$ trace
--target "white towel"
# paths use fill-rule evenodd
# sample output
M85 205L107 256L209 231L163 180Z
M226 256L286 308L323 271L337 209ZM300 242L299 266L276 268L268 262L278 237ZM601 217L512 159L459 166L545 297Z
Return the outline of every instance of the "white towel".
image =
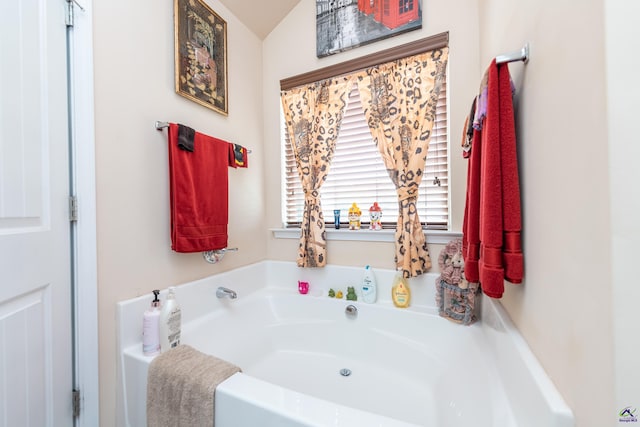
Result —
M214 426L214 396L217 385L232 375L242 370L238 367L218 358L202 353L187 345L180 345L156 357L149 365L147 389L147 427L209 427Z

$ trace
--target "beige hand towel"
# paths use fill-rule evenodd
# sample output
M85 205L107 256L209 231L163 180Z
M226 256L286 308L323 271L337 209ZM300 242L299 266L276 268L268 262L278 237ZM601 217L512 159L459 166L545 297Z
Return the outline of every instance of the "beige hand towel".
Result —
M187 345L181 345L157 356L150 364L148 373L147 394L147 427L209 427L214 426L214 395L217 385L232 375L241 371L239 367L218 358L202 353Z

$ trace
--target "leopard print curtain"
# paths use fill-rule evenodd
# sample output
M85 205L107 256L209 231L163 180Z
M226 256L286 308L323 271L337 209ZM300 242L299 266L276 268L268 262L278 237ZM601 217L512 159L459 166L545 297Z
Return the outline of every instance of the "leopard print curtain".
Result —
M348 95L348 90L353 83L351 76L327 80L281 92L281 98L287 130L296 160L298 171L305 196L305 200L297 262L298 267L324 267L327 261L325 227L320 198L320 189L328 174Z
M445 77L448 54L448 48L443 48L373 67L366 70L358 75L358 85L364 111L376 145L382 157L390 177L397 189L399 208L396 232L396 265L406 278L421 275L431 267L431 262L424 233L417 213L418 188L420 184L425 166L431 133L434 124L437 100Z

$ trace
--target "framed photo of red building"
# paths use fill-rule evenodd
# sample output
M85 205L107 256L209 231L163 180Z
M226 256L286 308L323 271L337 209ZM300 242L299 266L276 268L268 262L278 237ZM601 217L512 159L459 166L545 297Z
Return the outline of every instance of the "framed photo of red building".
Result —
M317 56L324 57L406 32L422 28L422 9L421 0L316 0Z
M200 0L174 0L175 62L175 90L180 95L224 115L228 115L227 74L227 23L206 4Z

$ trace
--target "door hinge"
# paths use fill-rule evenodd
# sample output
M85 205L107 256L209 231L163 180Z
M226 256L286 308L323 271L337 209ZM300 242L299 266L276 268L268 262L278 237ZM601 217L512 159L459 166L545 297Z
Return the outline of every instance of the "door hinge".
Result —
M74 2L71 0L67 0L67 3L65 17L65 23L67 27L73 27L74 23Z
M77 197L75 196L70 196L69 199L69 218L70 222L77 222L78 220L78 206Z
M72 393L73 418L79 417L80 413L80 391L78 390L73 390Z
M79 4L77 0L67 0L67 8L65 16L65 23L67 27L73 27L74 25L74 6L77 5L80 9L80 10L84 12L85 10L83 6Z

